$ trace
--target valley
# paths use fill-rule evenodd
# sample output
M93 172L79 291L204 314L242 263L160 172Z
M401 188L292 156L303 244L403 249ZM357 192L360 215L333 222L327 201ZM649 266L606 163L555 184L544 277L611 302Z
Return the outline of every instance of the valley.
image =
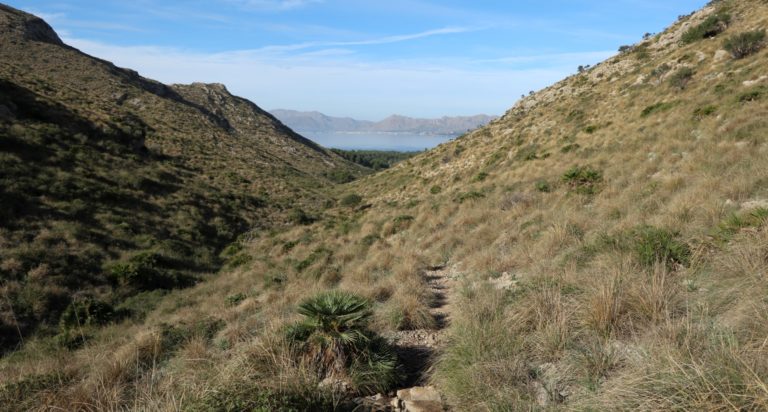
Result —
M42 19L0 4L0 399L6 410L266 411L323 410L418 411L768 410L768 124L765 119L768 99L768 4L759 0L717 0L612 56L520 99L503 115L424 152L405 154L327 150L221 84L164 85L70 48Z

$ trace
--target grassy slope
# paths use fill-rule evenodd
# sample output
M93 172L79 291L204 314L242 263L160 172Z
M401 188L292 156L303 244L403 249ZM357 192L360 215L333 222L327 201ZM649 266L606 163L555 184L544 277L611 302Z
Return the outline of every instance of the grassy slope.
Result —
M428 304L431 298L421 272L426 266L447 263L461 274L457 313L452 316L450 344L436 366L433 379L457 410L527 410L542 407L583 410L763 410L768 408L767 320L768 227L765 223L768 175L765 114L768 95L764 81L767 51L737 61L719 51L726 36L768 26L768 6L763 1L729 0L715 3L629 51L522 100L502 118L488 126L348 186L369 208L334 208L318 223L256 238L244 246L252 261L194 288L173 293L144 321L108 330L87 347L63 357L33 348L0 364L4 376L15 376L24 388L46 388L32 403L67 407L79 402L106 407L126 406L141 409L221 405L225 402L255 405L269 402L252 394L280 393L313 401L314 377L295 364L279 338L282 326L295 318L295 302L321 289L337 287L357 292L376 301L376 326L379 331L429 326ZM681 45L679 36L719 8L727 8L733 21L719 37ZM670 79L686 66L694 73L683 89ZM498 278L510 286L497 290Z
M359 175L359 168L298 135L253 104L230 94L222 85L166 86L66 47L43 21L4 6L0 8L0 221L0 275L3 302L0 306L0 351L13 347L37 330L47 335L65 332L60 338L66 345L76 345L84 333L68 337L69 321L58 319L62 312L77 307L85 323L97 323L147 310L126 303L126 297L155 290L186 286L221 266L220 250L246 230L284 225L294 208L316 213L324 207L332 183L323 177L339 171ZM114 313L92 315L93 301Z

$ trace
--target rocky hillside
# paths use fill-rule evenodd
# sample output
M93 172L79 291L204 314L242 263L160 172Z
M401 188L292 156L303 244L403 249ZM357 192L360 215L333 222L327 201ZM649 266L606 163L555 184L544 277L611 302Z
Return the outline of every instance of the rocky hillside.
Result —
M358 132L391 133L431 134L440 135L458 135L485 125L496 118L496 116L479 115L450 117L446 116L436 119L421 119L398 115L393 115L377 122L357 120L350 118L331 117L318 112L304 112L278 109L270 112L293 129L304 132Z
M0 308L0 350L12 348L36 331L71 340L62 314L97 305L108 313L93 323L131 315L124 299L153 291L191 285L204 274L218 269L226 257L217 256L222 248L250 229L280 226L299 216L317 214L329 199L324 190L334 185L326 178L340 173L350 177L360 173L357 167L300 136L249 101L233 96L221 85L166 86L67 47L43 20L0 4L0 249L0 278L4 301Z
M387 411L390 395L399 410L424 402L456 410L768 410L768 360L768 140L768 54L765 30L768 26L768 4L760 0L717 0L608 60L527 97L491 124L342 188L341 200L317 222L257 236L240 243L245 262L198 286L171 293L142 321L116 323L95 335L88 346L75 350L35 346L0 362L4 401L20 409L77 407L148 410L172 407L189 410L324 410L362 405ZM433 385L436 390L402 389L412 385Z

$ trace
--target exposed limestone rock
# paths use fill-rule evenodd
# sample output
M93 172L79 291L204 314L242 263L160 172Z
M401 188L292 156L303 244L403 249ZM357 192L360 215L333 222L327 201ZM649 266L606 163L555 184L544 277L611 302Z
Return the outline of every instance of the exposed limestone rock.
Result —
M749 80L742 82L743 86L748 87L754 86L765 81L768 77L768 76L764 75L763 75L753 80Z
M440 393L433 387L429 386L427 387L414 387L406 389L398 390L396 398L392 402L393 406L397 411L408 412L441 412L445 411Z
M720 49L715 52L713 59L716 62L721 62L726 60L730 57L730 53L729 53L725 50Z
M744 210L767 209L768 209L768 199L757 199L759 200L754 200L745 202L741 204L741 209Z

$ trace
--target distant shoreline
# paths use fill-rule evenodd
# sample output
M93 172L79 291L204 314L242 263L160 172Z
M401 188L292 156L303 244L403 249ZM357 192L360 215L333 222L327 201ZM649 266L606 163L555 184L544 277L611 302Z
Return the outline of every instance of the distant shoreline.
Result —
M438 137L448 137L453 138L458 137L468 132L460 133L449 133L423 132L395 131L323 131L301 130L296 130L296 132L303 135L306 134L320 134L331 135L335 134L350 135L366 135L405 136L415 136Z

